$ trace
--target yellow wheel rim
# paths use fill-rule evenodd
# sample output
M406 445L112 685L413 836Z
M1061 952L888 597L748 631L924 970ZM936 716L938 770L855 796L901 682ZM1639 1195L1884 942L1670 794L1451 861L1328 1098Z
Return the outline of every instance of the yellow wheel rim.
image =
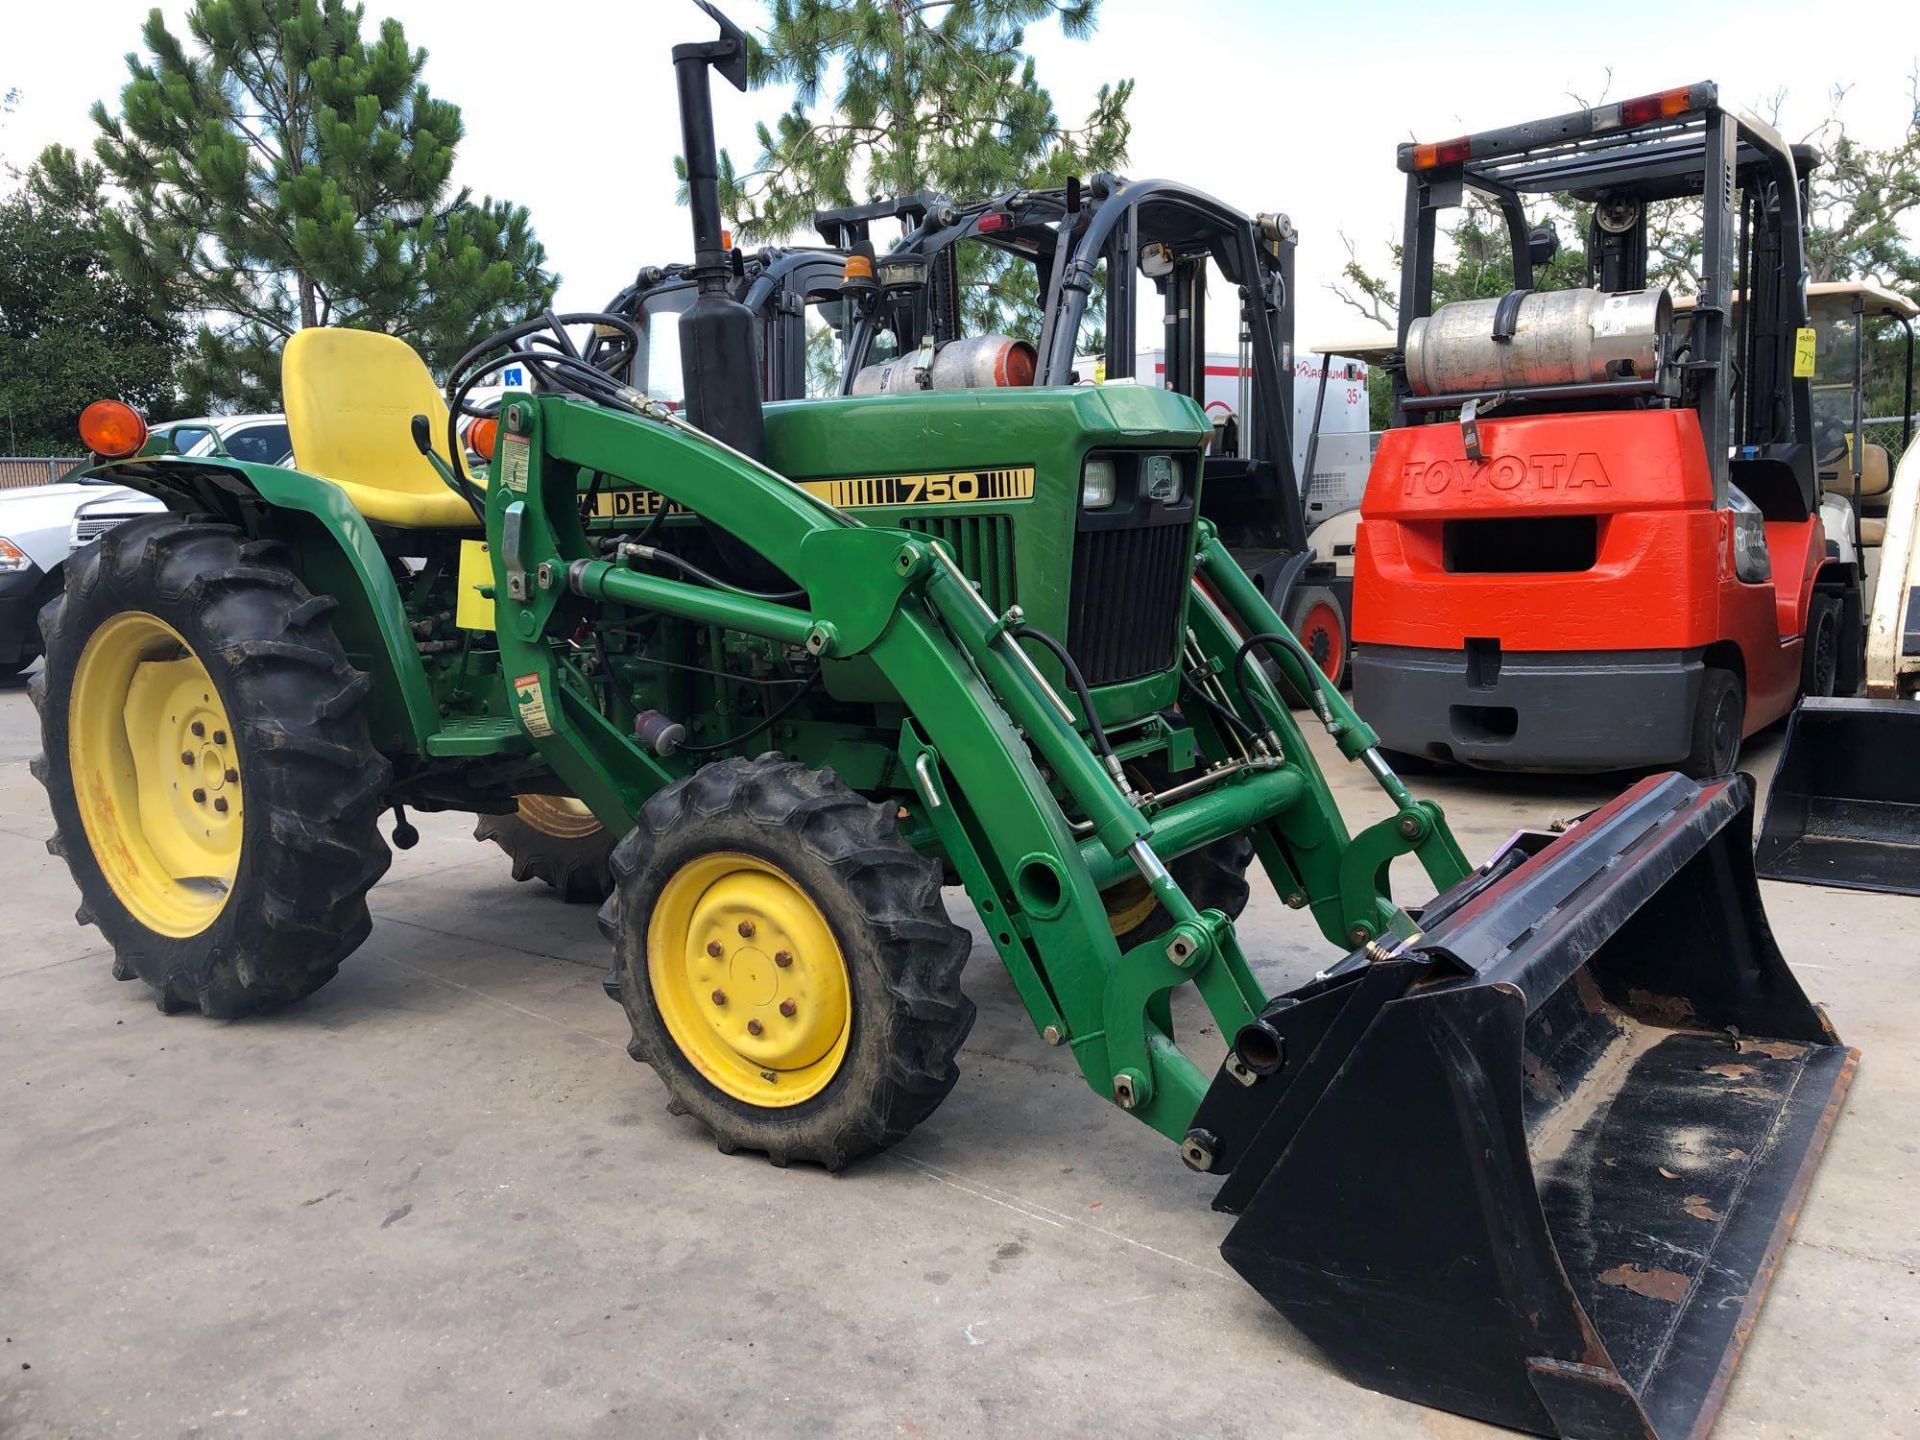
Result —
M1143 878L1131 877L1101 894L1111 932L1116 937L1124 937L1147 920L1158 904L1158 900Z
M703 1076L725 1094L755 1106L777 1108L798 1104L821 1092L843 1064L851 1030L851 983L842 950L824 916L799 884L776 865L740 852L713 852L686 864L669 878L654 909L647 936L648 976L655 1003L674 1043Z
M518 813L521 820L542 833L560 839L582 839L604 828L584 803L571 797L536 794L518 796Z
M68 756L80 817L96 861L115 895L136 920L153 932L176 938L195 936L209 927L225 907L239 866L244 816L239 754L231 721L205 665L175 628L147 612L127 611L114 616L91 635L77 663L70 697Z

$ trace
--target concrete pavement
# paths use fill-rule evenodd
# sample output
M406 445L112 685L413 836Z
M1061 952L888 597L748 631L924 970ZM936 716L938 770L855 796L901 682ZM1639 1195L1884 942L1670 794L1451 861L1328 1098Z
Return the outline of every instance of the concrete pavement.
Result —
M329 986L287 1013L231 1024L157 1013L143 984L115 984L99 932L74 925L75 890L42 844L51 822L26 765L38 738L23 686L0 696L0 1436L997 1435L1469 1437L1497 1433L1345 1384L1218 1257L1228 1220L1206 1208L1214 1185L1182 1168L1171 1147L1087 1090L1064 1054L1039 1042L984 940L966 976L980 1012L953 1096L907 1143L838 1176L719 1154L692 1121L667 1115L661 1085L625 1055L625 1017L599 991L607 956L590 912L508 879L505 859L456 816L420 817L423 839L374 891L375 933ZM1767 885L1768 909L1786 954L1865 1060L1717 1432L1724 1437L1920 1436L1920 1205L1914 1204L1920 1087L1920 901ZM1586 810L1610 793L1604 783L1445 777L1415 787L1442 800L1474 857L1523 824ZM1258 880L1243 939L1270 988L1299 981L1327 958L1315 935ZM1365 777L1334 763L1335 789L1357 807ZM1182 1033L1201 1034L1205 1012L1186 1005ZM1748 761L1770 769L1776 738Z

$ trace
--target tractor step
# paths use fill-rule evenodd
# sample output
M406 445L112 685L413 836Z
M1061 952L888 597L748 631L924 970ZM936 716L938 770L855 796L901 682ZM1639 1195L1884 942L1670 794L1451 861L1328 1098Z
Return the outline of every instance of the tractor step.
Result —
M531 742L515 720L500 717L447 717L442 728L427 738L427 754L437 757L471 757L510 753L525 753L531 751Z

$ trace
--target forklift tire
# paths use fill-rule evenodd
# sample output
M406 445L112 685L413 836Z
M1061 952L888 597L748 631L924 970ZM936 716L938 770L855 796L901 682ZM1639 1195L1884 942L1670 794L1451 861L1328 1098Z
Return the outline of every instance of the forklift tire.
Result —
M1349 677L1351 648L1347 616L1335 591L1323 586L1305 586L1295 589L1289 597L1284 618L1287 625L1339 690L1346 687Z
M628 1053L653 1068L668 1090L670 1111L690 1114L712 1133L721 1152L759 1151L777 1166L801 1159L833 1170L902 1139L940 1104L959 1077L954 1057L973 1022L974 1006L959 990L971 940L945 913L937 863L917 853L898 833L894 806L873 804L846 788L835 774L770 755L719 760L654 795L611 855L615 889L599 920L615 947L620 996L634 1032Z
M1803 646L1802 695L1829 698L1836 693L1840 659L1840 641L1842 602L1840 596L1815 593L1810 602Z
M1738 676L1727 670L1709 667L1703 674L1693 722L1691 750L1679 770L1690 779L1703 780L1733 773L1740 752L1744 722L1744 688Z
M72 557L63 594L41 612L47 664L32 686L45 748L31 768L47 789L57 829L47 848L66 860L82 899L77 919L97 925L113 948L116 979L145 979L164 1013L191 1008L223 1020L266 1011L300 999L324 984L372 929L365 896L392 859L377 827L391 768L370 744L365 708L370 679L350 666L326 617L337 601L310 593L282 561L275 542L247 541L234 527L165 513L124 523Z
M511 860L514 881L543 880L564 902L601 904L612 891L610 857L616 838L579 802L568 797L530 794L521 796L515 815L479 815L474 834L476 840L494 842Z

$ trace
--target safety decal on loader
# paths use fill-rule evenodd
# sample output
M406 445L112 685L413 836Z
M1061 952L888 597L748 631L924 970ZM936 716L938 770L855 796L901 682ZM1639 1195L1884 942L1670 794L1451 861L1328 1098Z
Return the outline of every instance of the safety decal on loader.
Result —
M515 677L512 683L513 698L519 721L528 734L538 738L552 735L552 730L540 677L534 673Z
M505 435L502 439L501 470L502 482L508 490L524 494L527 490L530 465L530 442L523 436Z
M942 503L993 502L1033 498L1036 472L1029 466L915 474L836 478L798 482L803 488L839 509ZM623 489L597 495L594 513L599 518L651 517L662 506L662 496L647 489ZM669 515L686 513L684 505L666 501Z

